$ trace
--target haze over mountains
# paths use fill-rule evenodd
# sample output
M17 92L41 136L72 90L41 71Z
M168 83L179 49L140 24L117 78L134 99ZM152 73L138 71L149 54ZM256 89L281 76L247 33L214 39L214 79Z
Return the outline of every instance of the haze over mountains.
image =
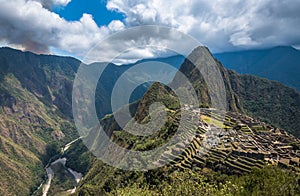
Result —
M51 157L60 157L69 156L67 165L72 165L71 169L89 174L79 186L82 193L98 193L103 191L101 187L106 191L118 187L118 183L123 183L134 180L138 178L132 177L141 175L152 185L150 176L154 175L153 180L158 179L154 174L158 171L149 172L145 174L135 173L126 174L105 165L100 161L94 162L87 158L88 152L80 142L68 152L61 154L59 147L79 137L72 120L72 87L75 74L81 62L73 58L47 55L38 55L28 52L23 52L8 48L0 48L0 153L1 159L0 194L17 194L21 192L27 195L36 191L45 177L44 166L49 162ZM265 121L273 126L286 131L281 131L284 136L286 132L299 137L300 118L299 114L300 108L300 93L277 82L249 75L242 75L226 70L220 63L212 61L220 68L225 85L228 110L235 113L227 117L231 119L244 119L246 115ZM170 109L173 119L167 123L161 135L155 135L151 138L145 138L137 142L130 138L127 140L122 138L111 116L107 116L102 120L115 141L129 148L145 149L156 146L161 142L165 142L175 130L178 116L178 101L176 97L161 85L155 83L147 90L151 83L141 87L131 101L141 100L134 105L138 117L147 117L147 107L152 102L163 100L166 105L171 104ZM96 93L96 106L101 107L101 111L98 115L99 119L111 113L110 102L110 96L114 83L122 73L134 65L117 66L110 64L105 71L103 78L99 81ZM190 79L203 107L210 107L210 99L207 87L201 75L189 61L179 56L155 60L168 63L176 67ZM295 150L299 148L298 140L288 134L288 140L283 136L282 143L287 145L293 158L299 156ZM246 123L251 133L264 134L273 134L268 132L272 129L264 123L255 121L260 127L252 128L251 120ZM204 58L212 59L211 53L204 47L200 47L191 55L200 59ZM68 187L71 185L56 183L51 193L60 193L66 191L59 186ZM242 123L230 124L229 129L242 130ZM259 140L255 140L260 145L264 144ZM106 173L98 173L107 168ZM228 159L238 158L239 154ZM236 113L240 113L241 117L236 117ZM152 144L156 139L158 143ZM298 162L294 168L298 168ZM280 53L275 53L278 57ZM128 135L123 135L125 139Z
M300 81L299 77L300 73L300 51L292 47L288 46L279 46L268 49L252 50L229 52L214 54L215 58L219 60L227 69L234 70L242 74L251 74L272 80L278 81L299 91L300 91Z

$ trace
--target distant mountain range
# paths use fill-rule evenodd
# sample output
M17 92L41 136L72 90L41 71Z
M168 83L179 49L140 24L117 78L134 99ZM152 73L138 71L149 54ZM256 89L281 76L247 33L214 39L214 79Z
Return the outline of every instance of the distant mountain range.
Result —
M9 48L0 48L0 167L0 195L17 195L21 193L28 195L35 192L45 177L44 167L53 156L60 151L60 147L78 137L72 118L72 87L76 72L81 62L75 58L46 55L38 55ZM264 120L276 127L283 128L294 135L299 136L300 118L299 114L300 108L300 93L279 83L248 75L241 75L224 68L221 63L213 61L220 68L225 84L228 110ZM99 119L106 115L111 113L110 102L111 93L115 83L121 74L136 64L118 66L110 63L99 80L96 95L96 106L102 110L97 112ZM201 76L194 68L189 61L180 56L165 58L143 60L139 62L159 61L172 64L190 79L203 106L210 107L210 100L207 87ZM137 117L145 116L149 102L156 99L164 98L166 103L171 103L173 112L178 106L175 97L164 96L169 91L161 86L151 86L148 92L148 87L152 84L146 84L137 90L131 101L142 100L133 104L138 113ZM206 58L212 59L211 54L207 48L201 46L196 52L191 54L193 58L198 58L204 63ZM107 115L104 120L106 128L111 129L109 133L113 133L117 128ZM98 168L92 167L88 174L97 177L94 172L99 172ZM146 149L150 146L152 141L149 140L139 146ZM172 133L174 127L169 124L165 128L166 133ZM81 171L75 160L72 168L76 171ZM159 138L159 142L163 142L169 136L166 134ZM91 182L87 179L84 186L88 188ZM98 180L106 183L102 178L103 172ZM152 89L156 90L159 95L154 94ZM55 187L59 190L59 182ZM132 143L129 147L136 145ZM241 123L236 126L243 126ZM116 140L119 135L115 135ZM84 151L81 147L80 152ZM74 157L79 155L75 153ZM203 55L197 56L198 53Z
M288 46L279 46L268 49L254 50L250 50L233 52L229 52L214 54L214 57L221 62L227 69L234 70L242 74L252 74L261 77L281 82L281 83L300 91L300 51L292 47Z

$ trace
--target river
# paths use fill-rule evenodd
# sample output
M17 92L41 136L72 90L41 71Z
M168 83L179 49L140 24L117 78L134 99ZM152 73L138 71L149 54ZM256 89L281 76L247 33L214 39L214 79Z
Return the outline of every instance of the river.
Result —
M69 168L65 167L67 160L67 158L59 158L55 160L47 165L45 169L47 174L47 181L41 184L37 191L41 188L42 188L42 190L43 196L47 196L48 193L51 186L51 183L54 177L55 173L52 168L54 165L58 164L62 164L70 174L72 174L77 185L82 179L83 175L80 173L73 170ZM81 137L72 141L67 144L62 148L61 147L61 151L60 155L63 155L65 151L69 149L73 143L74 143L80 139L81 139ZM76 185L73 189L67 190L65 191L68 193L74 193L76 190ZM58 155L54 156L57 157L57 156Z

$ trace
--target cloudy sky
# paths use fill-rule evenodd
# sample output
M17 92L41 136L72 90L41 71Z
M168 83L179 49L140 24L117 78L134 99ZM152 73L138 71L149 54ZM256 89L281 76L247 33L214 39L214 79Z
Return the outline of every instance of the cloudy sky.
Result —
M70 55L82 59L91 48L112 34L128 28L143 25L160 25L174 28L193 37L203 44L210 48L212 52L220 52L254 48L262 48L280 45L289 45L300 48L300 0L257 0L253 1L235 0L141 0L25 0L0 0L0 46L7 46L39 53L48 53L62 55ZM148 50L144 57L151 57L158 54Z

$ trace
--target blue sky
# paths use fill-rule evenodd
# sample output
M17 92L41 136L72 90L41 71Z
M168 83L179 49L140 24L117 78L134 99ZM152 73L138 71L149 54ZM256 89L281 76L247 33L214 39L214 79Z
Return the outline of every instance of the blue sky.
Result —
M156 25L170 27L195 38L199 42L206 46L214 53L239 50L265 48L281 45L289 45L300 49L300 36L299 32L300 16L300 1L290 0L262 0L258 1L230 0L115 0L12 0L0 0L0 46L6 46L38 53L65 55L73 56L80 59L84 58L88 51L104 39L116 33L133 27L147 25ZM134 52L140 58L154 57L163 53L147 50L143 51L139 50ZM162 47L167 44L165 39L169 35L161 35L155 38L155 44ZM106 51L116 50L126 43L121 40L108 47ZM154 41L149 38L149 42Z
M77 21L81 18L84 13L90 14L94 17L93 18L98 25L98 26L107 25L113 20L123 20L124 18L124 14L119 13L115 11L109 10L107 10L106 5L106 1L102 0L72 0L66 7L58 6L53 6L53 11L58 14L65 19L69 21Z

